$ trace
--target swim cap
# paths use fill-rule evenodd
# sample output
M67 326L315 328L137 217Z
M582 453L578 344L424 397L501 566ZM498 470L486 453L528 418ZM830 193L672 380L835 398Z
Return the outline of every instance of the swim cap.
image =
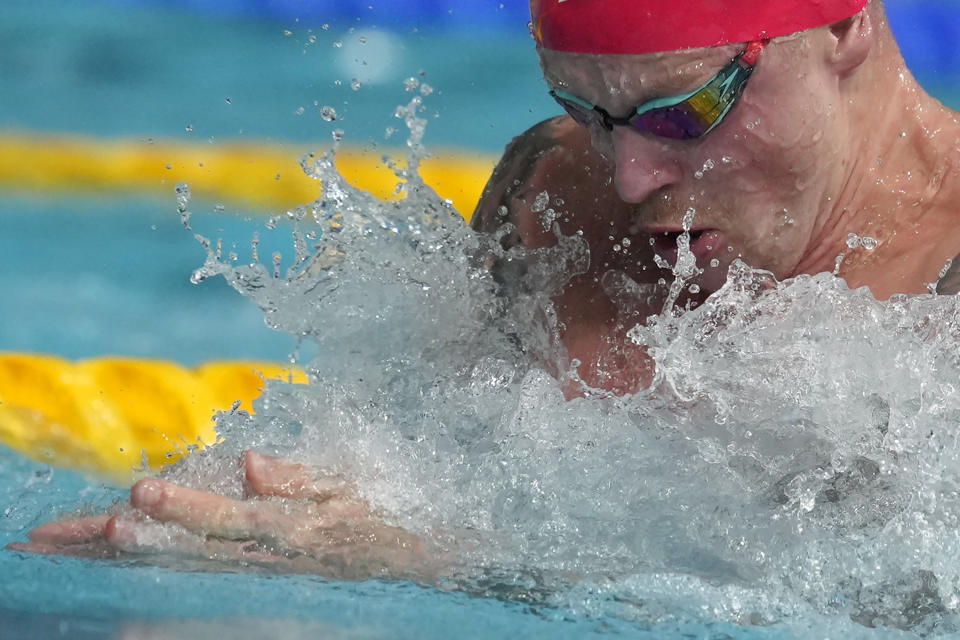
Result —
M535 38L542 47L560 51L603 54L633 54L704 47L772 38L832 23L853 16L866 6L868 0L531 0L530 5Z

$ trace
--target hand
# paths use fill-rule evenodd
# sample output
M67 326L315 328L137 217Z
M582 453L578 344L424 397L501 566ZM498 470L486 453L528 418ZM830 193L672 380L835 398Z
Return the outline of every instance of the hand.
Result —
M130 507L126 513L65 520L42 525L29 532L29 542L8 545L11 550L35 553L99 557L170 555L187 558L200 558L233 564L267 566L282 571L316 573L339 579L361 579L383 577L433 581L439 576L440 560L429 554L424 539L374 517L368 504L353 493L341 480L321 477L303 465L249 451L243 457L246 499L239 500L179 486L156 478L143 479L131 488Z

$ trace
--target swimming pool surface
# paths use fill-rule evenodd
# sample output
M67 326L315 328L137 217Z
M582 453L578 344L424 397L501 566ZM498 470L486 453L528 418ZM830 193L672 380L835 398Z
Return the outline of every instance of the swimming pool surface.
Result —
M74 133L105 138L128 137L215 145L232 139L279 145L295 157L328 141L334 128L343 128L349 142L401 145L404 132L386 141L395 106L410 99L403 80L414 76L436 88L428 98L427 144L473 152L497 152L518 132L557 111L547 95L525 29L486 28L469 31L405 25L387 31L342 21L298 23L279 13L262 20L243 13L222 14L191 10L184 4L16 0L0 5L0 131ZM495 637L796 638L779 628L741 627L704 618L683 620L661 627L533 604L438 591L404 582L341 583L313 577L234 574L68 558L27 557L2 550L0 558L0 638L205 637L217 632L237 637L428 638L490 638ZM266 328L261 312L218 279L192 286L189 274L203 262L204 251L179 222L171 184L167 195L75 192L4 184L0 193L0 350L52 353L74 359L109 354L172 359L190 366L211 359L241 358L285 360L296 345L291 337ZM0 448L0 547L23 538L25 531L58 513L107 506L124 493ZM218 211L215 202L198 201L193 205L195 229L245 253L254 230L261 234L263 254L289 246L289 229L264 230L265 211L241 207ZM947 103L960 107L960 82L937 69L920 73ZM931 70L950 54L941 44L953 33L943 26L935 60L917 60ZM339 116L332 124L322 117L321 107L334 106Z

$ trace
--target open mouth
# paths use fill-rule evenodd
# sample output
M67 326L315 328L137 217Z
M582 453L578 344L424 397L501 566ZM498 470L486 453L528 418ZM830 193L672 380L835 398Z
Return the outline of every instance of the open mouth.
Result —
M676 231L664 231L653 234L654 244L655 250L662 255L664 251L672 251L676 252L678 239L683 232L681 229ZM690 246L694 245L704 234L705 230L689 230Z
M671 265L675 265L678 254L677 240L684 230L667 230L652 233L654 251ZM713 249L718 237L718 232L706 229L689 230L689 244L691 252L695 255L699 264Z

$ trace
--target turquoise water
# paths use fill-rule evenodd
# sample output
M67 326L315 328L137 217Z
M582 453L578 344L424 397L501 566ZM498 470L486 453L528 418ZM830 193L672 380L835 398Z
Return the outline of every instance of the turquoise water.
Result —
M297 157L308 142L328 139L331 125L323 121L313 103L334 105L345 117L337 125L358 139L381 139L384 128L395 125L392 106L407 99L401 80L422 70L438 91L427 104L440 115L430 119L427 143L497 150L517 131L555 111L544 93L526 37L489 33L472 38L462 34L397 36L386 75L365 77L358 92L349 88L349 79L365 70L337 60L336 40L346 43L351 35L343 25L324 31L291 24L228 20L179 11L118 9L116 3L10 2L0 7L0 78L8 92L0 105L0 127L217 141L235 138L280 140ZM204 637L212 631L238 636L447 638L528 637L770 638L805 637L798 627L741 627L704 615L657 626L569 607L513 602L421 588L408 583L340 583L310 577L212 573L191 570L61 558L37 558L0 551L0 637ZM260 312L217 279L190 286L189 275L205 258L202 250L180 224L173 199L47 196L14 191L0 195L0 278L5 284L0 349L49 351L74 358L110 353L171 358L190 364L210 358L239 357L285 358L293 346L292 338L265 328ZM0 450L0 546L22 538L26 530L60 512L105 506L123 494L64 471L27 461L8 450ZM194 227L210 236L223 236L243 250L261 220L217 214L210 203L195 203ZM264 236L265 248L289 245L288 229Z

